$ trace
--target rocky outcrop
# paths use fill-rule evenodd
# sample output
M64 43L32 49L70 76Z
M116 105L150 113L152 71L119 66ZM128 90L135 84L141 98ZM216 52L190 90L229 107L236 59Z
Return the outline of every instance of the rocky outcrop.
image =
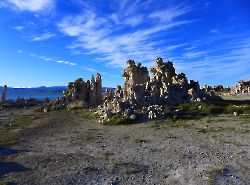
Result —
M1 96L0 102L5 102L6 100L7 88L8 90L7 85L4 85L3 90Z
M137 97L134 97L135 87L136 86L140 84L143 84L149 81L149 77L147 68L146 67L142 67L140 63L138 64L134 64L136 63L132 60L130 60L127 62L128 66L124 71L123 76L125 80L124 89L124 97L121 97L127 100L135 100L133 99Z
M15 100L6 100L6 101L1 103L2 107L9 108L18 108L33 107L37 107L42 106L46 101L50 101L48 100L38 100L34 98L25 99L21 97L20 97Z
M230 92L230 87L225 87L222 85L218 85L212 86L206 85L202 88L208 93L209 92L214 92L226 94L226 93Z
M191 80L189 83L185 73L176 74L172 61L164 62L162 58L158 58L156 61L156 67L151 68L152 78L149 77L149 73L146 67L141 66L141 63L137 64L132 60L127 61L128 67L124 71L123 75L125 83L124 81L124 87L118 86L114 93L106 91L104 97L104 102L103 106L100 106L100 110L103 115L101 118L104 119L108 118L115 114L125 116L129 116L140 115L145 117L149 119L157 119L163 117L162 109L161 105L171 105L181 103L199 101L205 100L209 95L204 91L206 90L201 90L198 82Z
M96 81L96 91L95 89L96 96L96 104L94 105L99 105L103 102L102 89L102 79L100 74L98 73L97 72Z
M84 81L82 78L80 78L73 82L70 82L66 91L63 92L64 97L59 97L56 99L52 101L46 102L44 104L40 109L41 110L55 110L62 109L68 106L72 108L86 108L95 107L103 102L102 89L102 79L100 74L97 74L96 79L92 74L92 76L91 80Z
M233 94L250 94L250 80L248 81L240 80L234 89L232 89L230 93Z

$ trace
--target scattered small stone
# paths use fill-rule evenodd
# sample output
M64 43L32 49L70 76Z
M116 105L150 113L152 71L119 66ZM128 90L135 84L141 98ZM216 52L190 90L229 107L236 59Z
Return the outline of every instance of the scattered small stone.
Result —
M239 113L237 112L233 112L234 117L235 116L239 116Z

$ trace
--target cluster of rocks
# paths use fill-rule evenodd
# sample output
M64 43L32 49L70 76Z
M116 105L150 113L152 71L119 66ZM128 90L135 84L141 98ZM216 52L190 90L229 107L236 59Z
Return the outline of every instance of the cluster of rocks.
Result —
M250 80L248 81L241 80L239 81L238 82L238 83L235 88L231 90L230 94L234 95L237 94L250 94Z
M27 107L31 107L40 106L44 104L44 102L50 101L47 99L45 99L45 101L34 99L36 98L23 99L25 98L20 97L15 100L7 100L6 97L8 88L7 85L4 85L3 90L1 94L1 97L0 102L3 107L21 107L19 108Z
M229 87L225 87L222 85L218 85L212 86L206 85L202 88L208 93L213 93L213 92L221 95L225 95L229 93L231 90L231 88Z
M15 100L7 100L1 104L5 107L19 107L17 108L32 107L41 106L43 105L45 101L50 101L46 99L44 100L39 100L35 98L31 98L27 99L20 97Z
M209 86L211 85L205 85L204 88L205 91L208 92L213 92L211 91L217 92L221 91L225 88L224 87L223 85Z
M110 92L106 91L104 95L104 102L102 106L99 106L100 113L102 114L100 121L112 117L113 115L130 116L140 115L150 119L158 119L165 116L161 105L172 105L182 103L186 103L205 100L211 97L211 94L206 93L204 89L200 89L199 82L191 80L189 81L184 73L176 74L172 61L164 62L162 58L158 58L156 61L156 66L150 70L152 74L152 77L149 76L149 72L147 68L135 63L132 59L127 62L128 66L124 71L123 75L125 82L123 87L118 86L114 92Z
M189 103L212 99L216 97L214 94L206 89L201 89L199 83L196 81L191 80L189 81L184 73L177 74L171 61L164 62L162 58L158 58L156 61L156 66L150 69L152 75L150 76L148 69L140 64L136 64L132 59L127 62L128 66L123 72L123 76L125 81L123 86L119 86L113 91L106 90L104 94L102 92L102 79L100 74L97 74L95 78L92 74L91 80L84 81L81 77L75 81L68 84L68 88L63 92L63 96L57 98L51 101L48 99L41 101L34 99L27 99L19 98L15 101L9 102L14 106L24 107L31 106L35 106L40 105L38 110L42 111L59 110L66 107L73 108L87 108L96 107L99 105L97 113L101 115L100 119L101 123L104 119L108 119L115 115L129 117L133 119L140 117L148 119L160 119L166 117L163 106L168 106L183 103ZM6 96L7 86L5 86L1 98L1 102L6 101Z
M62 109L66 107L75 108L86 108L95 107L98 105L102 104L103 100L102 91L102 79L100 74L96 74L96 79L92 74L92 76L91 80L84 81L82 78L80 78L73 82L69 82L68 87L66 91L63 91L63 96L59 97L52 101L45 101L43 106L38 109L45 111L46 112L50 110L58 110Z

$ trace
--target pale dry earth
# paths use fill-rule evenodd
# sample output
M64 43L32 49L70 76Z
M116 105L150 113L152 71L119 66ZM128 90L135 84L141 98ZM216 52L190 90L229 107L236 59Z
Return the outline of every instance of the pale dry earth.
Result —
M236 95L226 95L220 96L225 100L233 100L236 101L234 100L239 101L250 101L250 94L240 94Z
M29 110L15 111L15 114L28 114L36 117L28 128L21 130L17 144L8 146L0 149L0 184L40 185L49 184L60 185L69 184L105 184L122 185L137 184L202 185L250 185L250 134L249 120L226 116L206 117L199 120L192 120L178 123L178 126L158 126L151 123L140 123L131 125L113 126L105 126L94 120L89 120L83 117L80 110L51 112L47 114L35 113ZM12 116L7 112L1 112L2 120L7 115Z

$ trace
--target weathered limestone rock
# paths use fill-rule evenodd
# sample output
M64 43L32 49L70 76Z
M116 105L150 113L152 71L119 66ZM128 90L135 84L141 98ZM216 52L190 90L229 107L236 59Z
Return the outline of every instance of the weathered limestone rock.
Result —
M203 89L207 92L211 92L213 89L211 86L207 85L205 85Z
M18 107L23 107L25 104L25 99L20 97L18 99L17 97L16 104Z
M102 103L103 102L102 89L102 79L100 74L98 73L97 72L96 81L96 105L98 105Z
M132 60L130 60L127 62L128 66L124 71L123 76L125 78L124 91L124 98L130 100L134 100L134 94L133 87L136 85L145 83L149 81L149 77L147 68L146 67L142 67L140 63L138 64L134 64L136 63Z
M82 80L84 79L80 78L75 81L68 84L68 88L67 90L63 92L64 97L60 97L50 102L48 102L44 103L43 107L50 107L51 110L56 110L64 108L67 106L70 108L85 108L94 107L103 103L102 88L102 82L101 75L97 73L96 79L92 74L92 76L91 80L84 81Z
M82 78L79 79L74 82L70 82L68 86L68 90L64 92L64 97L67 99L65 103L67 103L68 101L69 104L78 101L82 102L82 106L86 108L91 106L93 107L98 105L102 103L103 102L102 93L102 82L101 75L97 73L96 80L92 74L92 76L91 80L85 81L84 82Z
M151 72L154 74L155 78L157 81L161 81L163 83L167 83L165 84L171 83L171 79L176 75L175 70L174 66L173 68L173 63L170 61L169 61L166 63L165 64L162 58L158 58L156 61L156 67L152 68L151 67Z
M152 105L147 108L148 115L148 119L152 120L155 119L162 119L164 116L162 111L162 107L158 105Z
M90 89L91 87L89 94L89 105L92 106L96 105L97 101L96 103L97 100L96 95L97 97L96 92L96 84L93 74L92 76L90 84L91 84L90 87L91 85Z
M132 90L133 94L133 96L131 98L133 101L134 102L139 106L141 106L145 105L145 84L139 84L134 86L133 86L131 90Z
M217 85L213 87L213 90L216 91L220 91L224 89L224 86L222 85Z
M6 100L7 88L8 90L7 85L4 85L3 90L1 96L0 102L5 102Z
M206 93L205 89L200 89L200 86L198 81L196 81L190 80L189 90L188 93L191 98L191 101L201 101L201 96L202 98L206 97Z
M231 90L231 94L250 94L250 80L248 81L246 81L240 80L234 89Z
M176 74L172 61L164 62L162 58L158 58L156 61L156 66L150 69L153 74L152 78L149 78L148 71L146 67L142 67L141 64L137 64L132 60L127 61L128 67L124 70L123 77L125 78L124 87L118 86L114 93L105 92L104 99L105 100L103 105L101 108L101 112L108 112L112 115L117 114L123 116L138 115L138 114L149 119L160 119L164 117L162 110L161 105L171 105L180 103L196 101L200 101L207 98L208 96L205 91L200 89L199 83L192 80L189 83L186 76L184 73ZM106 113L104 117L107 117Z
M204 91L208 93L208 92L211 93L219 92L222 93L227 94L231 91L230 87L225 87L222 85L216 85L212 87L213 86L205 85L203 88Z

